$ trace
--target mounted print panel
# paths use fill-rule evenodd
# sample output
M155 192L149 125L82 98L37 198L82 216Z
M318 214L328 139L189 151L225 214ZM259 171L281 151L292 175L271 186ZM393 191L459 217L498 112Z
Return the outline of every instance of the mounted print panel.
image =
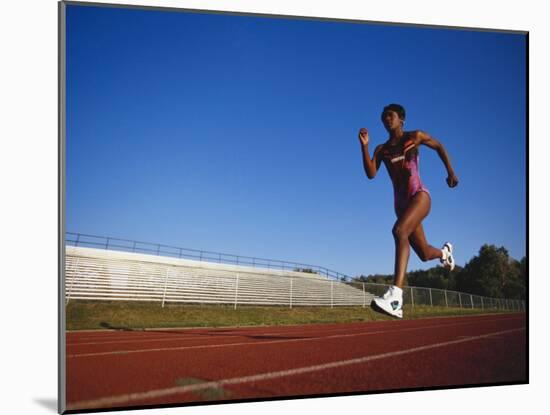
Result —
M162 8L60 2L60 142L62 194L60 304L60 412L69 413L168 407L527 383L527 113L527 32Z

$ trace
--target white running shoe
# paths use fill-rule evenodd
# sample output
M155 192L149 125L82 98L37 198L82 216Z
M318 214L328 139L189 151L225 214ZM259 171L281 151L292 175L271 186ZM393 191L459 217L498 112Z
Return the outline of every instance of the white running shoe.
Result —
M385 294L381 297L375 297L373 300L374 305L378 308L391 316L399 318L403 318L403 293L402 289L396 286L391 286Z
M450 242L446 242L443 246L442 248L443 256L440 261L442 265L446 268L450 269L451 271L455 268L455 263L453 255L452 256L453 251L453 247L451 243Z

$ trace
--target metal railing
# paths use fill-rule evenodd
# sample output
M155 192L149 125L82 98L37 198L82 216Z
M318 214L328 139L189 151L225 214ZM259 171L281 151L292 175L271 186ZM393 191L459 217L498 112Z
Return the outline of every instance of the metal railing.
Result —
M66 245L96 248L118 251L149 254L167 257L191 259L207 262L248 266L258 268L288 271L302 270L306 269L340 284L351 278L346 275L323 267L308 264L260 258L241 256L216 252L190 249L123 239L68 232L66 238ZM525 311L526 307L524 300L492 298L461 292L424 287L404 286L404 303L412 306L419 305L482 309L489 309ZM346 282L346 286L355 288L363 293L357 297L357 293L337 305L349 305L361 303L365 307L364 301L369 296L380 296L391 286L387 284L353 281ZM84 279L81 272L76 271L80 266L78 257L71 259L67 264L67 298L71 298L72 287L75 282ZM283 294L283 298L288 298L290 306L300 304L293 295L297 280L290 279L289 294ZM166 300L168 274L161 278L164 284L163 305ZM335 306L334 296L332 292L327 298L325 305ZM237 273L235 298L238 298L239 286L239 278ZM134 279L133 272L128 272L127 278ZM334 291L334 285L327 281L330 285L330 291ZM108 272L103 277L110 281L110 277ZM211 273L205 277L219 278ZM304 297L304 304L311 301ZM326 298L327 293L320 296ZM180 274L176 279L182 279ZM195 276L201 275L195 272Z
M102 249L155 255L176 258L189 259L201 261L235 265L250 266L256 268L276 269L286 271L302 271L314 273L336 280L350 280L349 276L327 268L315 265L301 263L231 254L177 247L168 245L109 237L78 233L66 232L65 241L67 245L96 248Z
M488 309L519 311L525 311L526 306L524 300L495 298L488 297L448 290L423 287L405 286L403 289L403 302L412 306L419 305L449 307L477 309ZM380 296L391 286L387 284L371 283L364 283L367 290L376 296Z
M67 253L66 270L66 304L73 300L114 301L134 301L157 302L163 307L167 304L228 304L236 308L243 305L256 305L289 307L308 306L332 307L343 306L367 306L374 296L361 287L335 280L302 276L298 276L294 273L281 274L279 270L268 270L238 271L219 268L197 267L189 264L178 265L168 262L149 262L124 258L109 258L97 253L80 251L76 248Z

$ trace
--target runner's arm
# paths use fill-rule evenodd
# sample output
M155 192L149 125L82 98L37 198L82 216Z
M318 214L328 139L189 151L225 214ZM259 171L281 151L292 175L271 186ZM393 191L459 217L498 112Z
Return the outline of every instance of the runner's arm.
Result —
M364 169L366 174L369 179L373 179L376 175L381 163L380 152L383 146L382 143L375 148L372 159L370 157L368 148L368 144L365 145L361 145L362 154L363 162Z
M445 148L441 142L432 137L427 133L423 131L415 131L413 135L416 146L424 145L436 151L446 168L448 175L446 180L450 188L451 187L455 187L458 183L458 179L455 174L454 170L451 164L450 158Z

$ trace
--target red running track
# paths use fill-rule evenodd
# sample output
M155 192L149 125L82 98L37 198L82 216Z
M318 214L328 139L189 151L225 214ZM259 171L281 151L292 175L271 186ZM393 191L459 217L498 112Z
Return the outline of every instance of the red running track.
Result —
M72 410L188 403L347 393L473 384L522 383L527 381L526 354L527 347L526 322L524 313L360 323L213 329L158 329L143 331L96 331L67 333L67 409Z

